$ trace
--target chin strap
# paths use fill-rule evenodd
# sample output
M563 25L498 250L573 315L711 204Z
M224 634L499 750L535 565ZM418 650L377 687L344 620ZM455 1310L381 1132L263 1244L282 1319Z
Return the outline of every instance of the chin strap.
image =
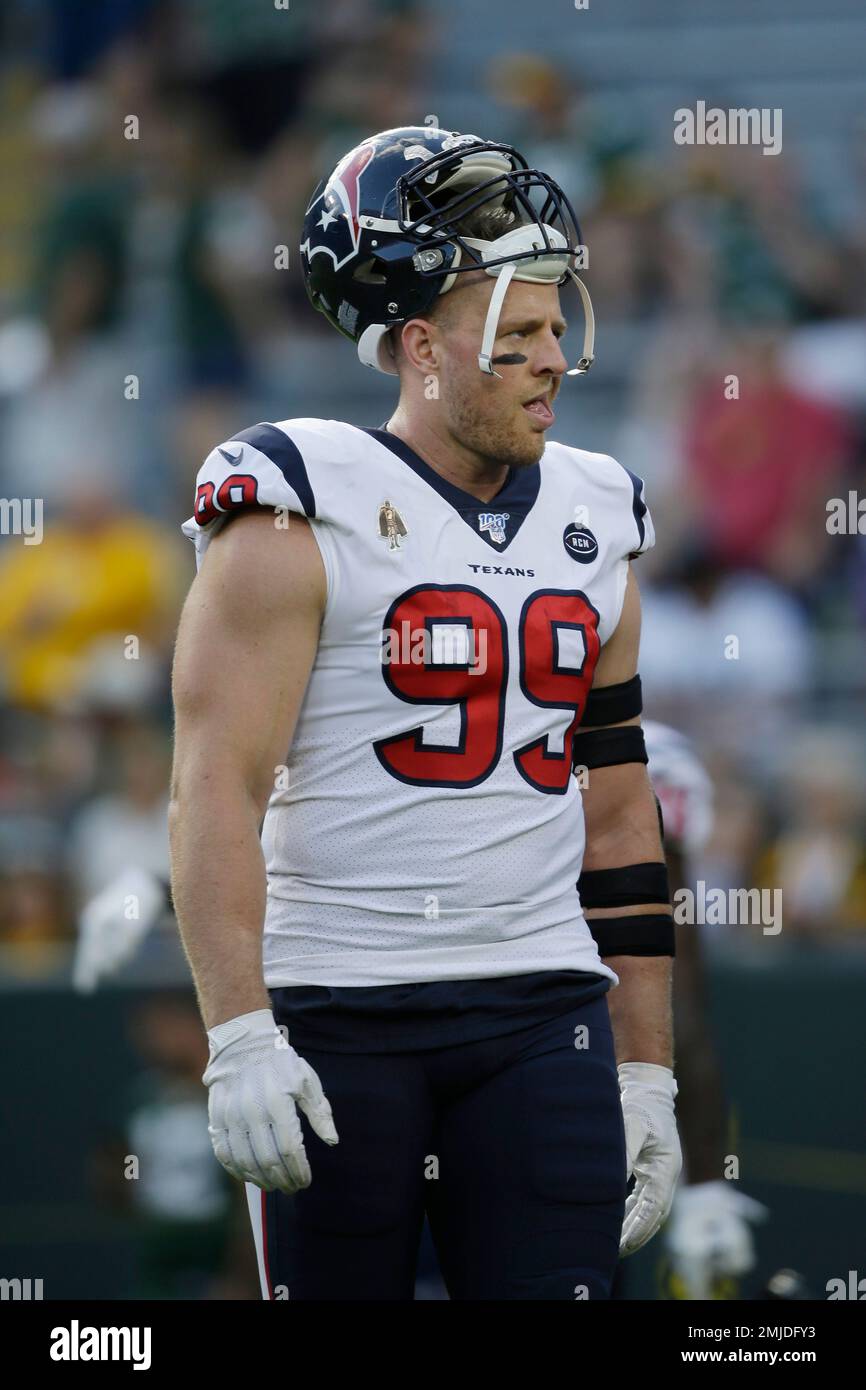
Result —
M583 353L576 366L565 373L570 376L586 374L594 359L595 318L590 295L583 282L571 267L562 263L566 256L564 251L558 265L554 262L544 265L542 255L537 258L538 264L527 265L525 261L507 261L486 271L495 281L485 321L478 363L481 372L501 379L502 374L495 370L491 358L505 296L513 279L538 283L562 283L565 276L570 277L577 287L582 301L585 323ZM397 369L389 349L387 334L391 325L371 324L361 334L357 344L358 357L362 363L387 374L397 375ZM502 252L526 249L527 228L520 228L491 243L466 238L467 242L491 258ZM452 273L445 281L441 294L450 290L457 277ZM548 229L549 237L563 240L560 234Z
M491 354L495 341L499 318L506 293L516 270L514 262L502 266L497 276L487 313L482 339L481 351L478 357L478 365L483 372L501 378L501 374L495 370L491 362Z
M481 351L478 357L478 366L486 374L502 378L492 365L491 356L496 337L499 319L505 296L517 269L516 263L509 263L502 266L497 275L494 290L490 300L483 333ZM594 359L594 344L595 326L593 306L586 286L574 271L569 268L567 272L578 288L581 297L585 318L583 353L576 366L565 373L570 376L585 374L589 369Z
M593 307L589 293L584 283L573 270L569 269L568 274L577 286L581 297L585 318L585 330L582 356L575 367L567 371L566 375L572 376L586 373L594 360L594 346L595 324Z

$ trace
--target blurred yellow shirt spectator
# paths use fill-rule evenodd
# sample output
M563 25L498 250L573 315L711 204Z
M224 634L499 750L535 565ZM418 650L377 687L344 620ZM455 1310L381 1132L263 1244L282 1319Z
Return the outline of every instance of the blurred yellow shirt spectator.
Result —
M87 675L88 660L96 643L104 647L106 637L116 638L118 664L137 651L133 638L147 648L164 649L167 659L184 581L179 547L172 536L147 518L117 513L90 515L74 512L60 520L47 522L40 545L25 545L21 539L8 542L0 559L0 674L8 702L40 710L73 704Z

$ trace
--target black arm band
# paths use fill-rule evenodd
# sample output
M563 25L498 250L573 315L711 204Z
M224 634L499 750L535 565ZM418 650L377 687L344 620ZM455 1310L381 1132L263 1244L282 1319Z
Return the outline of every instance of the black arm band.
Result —
M663 862L650 862L593 871L583 871L577 885L583 908L604 908L625 907L656 903L670 904L667 868Z
M587 920L587 924L596 942L600 957L622 955L649 956L675 956L675 936L672 916L667 914L648 914L644 915L630 915L600 920Z
M578 731L573 740L573 767L590 769L629 763L648 763L643 730L639 726L630 725L620 728L591 730L587 732Z
M641 681L638 674L627 681L590 690L581 724L584 728L619 723L638 716L642 710L642 700Z

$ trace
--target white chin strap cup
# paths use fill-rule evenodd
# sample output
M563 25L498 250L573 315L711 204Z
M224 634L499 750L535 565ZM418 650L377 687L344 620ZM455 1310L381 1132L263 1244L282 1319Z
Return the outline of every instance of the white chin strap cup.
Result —
M387 337L389 325L371 324L363 332L357 342L357 353L361 363L385 374L398 375L397 370Z

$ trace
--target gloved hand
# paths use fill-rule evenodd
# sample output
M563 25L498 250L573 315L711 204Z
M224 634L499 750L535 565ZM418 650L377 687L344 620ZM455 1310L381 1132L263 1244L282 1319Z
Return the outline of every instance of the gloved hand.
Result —
M296 1100L317 1135L331 1146L338 1142L331 1109L315 1071L289 1045L268 1009L259 1009L223 1023L208 1031L210 1059L202 1079L209 1088L209 1131L217 1159L232 1176L270 1191L276 1189L290 1193L309 1186L312 1177L295 1104Z
M765 1220L769 1212L766 1207L740 1191L734 1181L719 1180L684 1186L677 1192L665 1238L674 1270L684 1282L691 1299L703 1300L711 1298L713 1279L719 1276L739 1276L748 1272L755 1264L754 1243L749 1223Z
M682 1158L674 1111L677 1085L671 1070L664 1066L639 1062L629 1062L618 1065L627 1154L627 1176L635 1175L635 1186L626 1201L619 1254L624 1257L637 1251L655 1234L670 1212L677 1180L682 1168Z

